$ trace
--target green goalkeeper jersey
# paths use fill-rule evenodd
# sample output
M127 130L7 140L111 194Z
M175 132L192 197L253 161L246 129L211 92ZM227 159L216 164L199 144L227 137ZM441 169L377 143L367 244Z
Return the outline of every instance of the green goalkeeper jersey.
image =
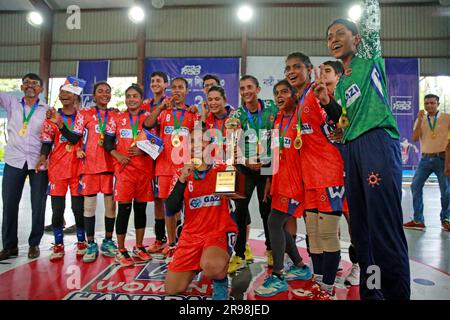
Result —
M336 100L346 111L350 122L348 127L344 128L344 133L343 140L346 142L353 140L372 129L378 128L382 128L387 131L390 136L395 139L399 139L399 133L396 121L392 114L387 89L387 80L385 70L384 61L381 56L380 31L380 10L378 0L364 0L364 11L360 21L359 30L361 37L361 42L357 48L357 52L341 78L336 88L335 93Z

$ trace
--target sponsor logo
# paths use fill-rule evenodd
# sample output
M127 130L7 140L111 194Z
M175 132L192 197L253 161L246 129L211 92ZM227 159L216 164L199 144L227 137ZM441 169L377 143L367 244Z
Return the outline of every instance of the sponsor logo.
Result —
M178 131L177 134L181 136L188 136L189 132L189 129L185 127L181 127ZM174 127L172 126L165 126L164 129L164 134L168 134L171 135L174 131Z
M359 87L355 84L353 84L350 88L346 90L345 95L347 106L349 106L355 102L361 95L361 93Z
M181 70L181 75L186 75L197 76L201 73L201 69L202 69L201 65L185 65Z
M301 133L304 134L312 134L314 132L312 126L307 123L302 123L301 128Z
M189 205L191 210L192 209L198 209L204 207L220 206L221 204L221 200L219 196L213 195L206 195L208 196L199 197L191 199Z
M391 99L392 111L394 115L413 115L413 97L411 96L392 96Z
M131 138L133 137L132 132L132 130L130 129L121 129L119 132L119 136L122 138Z

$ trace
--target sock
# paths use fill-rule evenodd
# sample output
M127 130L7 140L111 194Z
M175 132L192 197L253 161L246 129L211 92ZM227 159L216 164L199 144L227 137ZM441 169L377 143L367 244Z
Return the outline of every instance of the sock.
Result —
M53 231L55 240L55 244L63 244L63 228L61 227L53 227Z
M85 235L85 231L84 228L77 227L76 229L76 233L78 242L84 242L86 239Z
M335 251L337 252L324 252L323 257L323 267L322 271L323 277L323 283L329 285L333 286L335 281L337 271L340 259L340 251Z
M84 223L87 237L94 237L95 233L95 216L91 217L86 217L85 215L84 219Z
M155 231L156 239L162 241L166 239L165 232L165 219L155 219Z
M272 275L277 276L278 278L283 280L284 278L283 274L280 272L278 272L272 271Z
M105 232L109 233L113 233L114 229L115 222L115 218L113 218L105 217ZM112 239L112 236L108 236L110 237L104 237L107 239Z

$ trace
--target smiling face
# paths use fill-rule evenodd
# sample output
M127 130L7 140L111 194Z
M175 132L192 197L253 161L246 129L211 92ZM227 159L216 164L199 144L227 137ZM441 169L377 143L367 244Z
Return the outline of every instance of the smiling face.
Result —
M257 101L259 92L261 91L261 88L256 85L251 79L240 80L240 85L239 89L240 91L240 95L245 105L247 105L251 104L256 101Z
M277 105L280 110L284 112L288 112L294 109L295 107L295 98L292 93L290 89L287 85L283 84L280 84L275 87L274 92L274 98Z
M59 99L63 105L64 106L69 106L74 105L76 100L77 100L77 96L73 93L64 90L60 90L59 97Z
M331 26L328 31L327 38L327 45L329 49L332 56L345 62L356 53L357 47L360 42L360 38L359 35L353 35L351 30L342 24L338 23Z
M39 96L39 95L43 90L39 80L30 79L28 77L23 80L21 87L21 91L23 91L26 97L30 98L34 98Z
M156 95L163 95L168 86L168 83L165 83L163 78L161 76L155 75L157 76L152 77L150 81L150 88L153 94Z
M110 102L111 98L111 90L109 86L105 84L100 84L96 89L94 93L94 97L95 101L99 106L106 107L109 102Z
M136 90L131 88L126 92L125 103L129 111L134 111L138 110L141 106L142 104L142 99L143 99L140 93Z
M176 79L171 83L172 96L174 103L178 105L180 104L184 104L185 99L188 92L186 85L184 81L180 79Z
M294 87L298 89L302 87L306 83L310 81L311 68L306 67L306 65L298 58L291 58L286 60L285 65L285 69L284 73L286 78L290 84Z
M226 99L222 96L220 92L218 91L212 90L214 91L209 92L207 98L207 103L209 107L209 109L215 116L224 112L225 108Z

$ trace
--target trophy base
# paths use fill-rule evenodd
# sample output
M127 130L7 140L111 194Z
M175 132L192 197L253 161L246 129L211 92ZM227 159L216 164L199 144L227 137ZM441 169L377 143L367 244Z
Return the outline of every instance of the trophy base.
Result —
M242 199L246 198L245 191L245 175L235 170L228 170L222 171L217 172L216 178L215 195L224 196L233 199Z

